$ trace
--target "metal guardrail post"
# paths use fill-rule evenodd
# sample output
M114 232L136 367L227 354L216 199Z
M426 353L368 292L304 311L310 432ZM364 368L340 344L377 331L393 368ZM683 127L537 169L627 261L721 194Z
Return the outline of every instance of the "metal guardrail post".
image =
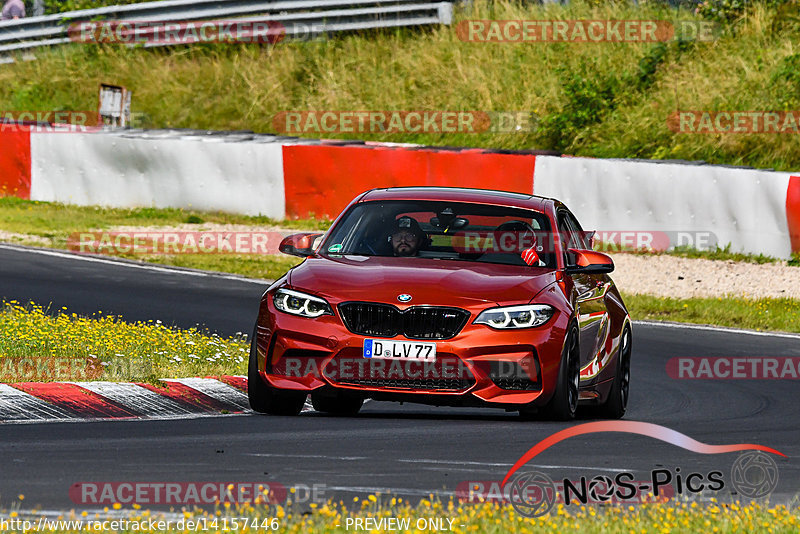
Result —
M453 4L450 2L440 2L438 8L438 15L440 20L442 24L447 25L452 24L453 12Z

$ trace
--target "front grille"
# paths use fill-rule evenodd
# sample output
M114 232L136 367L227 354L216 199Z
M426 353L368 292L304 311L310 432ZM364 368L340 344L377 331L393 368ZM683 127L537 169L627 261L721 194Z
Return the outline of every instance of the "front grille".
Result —
M339 310L346 327L353 333L366 336L391 337L402 335L411 339L447 339L455 336L463 328L470 316L469 312L458 308L429 306L415 306L402 311L388 304L361 302L350 302L339 305Z
M441 307L411 307L403 313L404 336L414 339L445 339L455 336L462 329L469 317L469 312L455 308Z
M339 310L345 325L351 332L366 336L395 337L398 332L398 327L402 326L402 317L398 309L390 305L371 303L345 303L339 305Z

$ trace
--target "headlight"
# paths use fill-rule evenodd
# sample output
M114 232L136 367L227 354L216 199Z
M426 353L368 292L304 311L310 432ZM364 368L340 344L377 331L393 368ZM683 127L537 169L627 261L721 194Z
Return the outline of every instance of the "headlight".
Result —
M535 327L543 324L551 318L555 311L553 307L543 304L531 304L525 305L506 307L500 307L486 310L481 313L474 322L476 324L484 324L496 329L515 329Z
M323 315L333 315L331 307L324 299L300 292L287 289L280 289L273 295L273 300L275 307L279 310L290 314L313 318Z

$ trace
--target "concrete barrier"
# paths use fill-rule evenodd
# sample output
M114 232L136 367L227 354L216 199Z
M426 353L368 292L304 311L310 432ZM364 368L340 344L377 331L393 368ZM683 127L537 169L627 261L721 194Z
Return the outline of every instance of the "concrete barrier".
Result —
M449 186L489 188L528 193L533 192L534 154L503 154L480 150L460 150L412 149L408 147L380 146L343 146L295 145L284 147L284 172L287 216L300 218L313 217L334 218L358 194L376 187L411 186Z
M356 194L374 187L429 185L486 188L537 194L564 200L587 229L676 232L712 232L721 246L731 243L731 250L786 258L800 250L800 176L787 173L706 165L562 157L533 152L513 153L480 149L456 149L372 143L307 140L243 132L123 131L92 133L34 133L17 129L0 129L0 194L47 201L116 207L150 206L223 211L274 217L334 217Z
M217 138L142 138L94 133L57 134L31 133L30 149L32 162L30 198L34 200L53 201L82 205L171 207L211 211L216 210L283 218L285 213L282 144L276 143L233 142Z
M567 204L587 229L601 229L697 233L712 231L721 247L730 243L733 251L787 258L791 255L792 245L790 237L787 198L790 174L784 173L706 165L562 157L541 157L537 159L534 181L534 194L557 198Z

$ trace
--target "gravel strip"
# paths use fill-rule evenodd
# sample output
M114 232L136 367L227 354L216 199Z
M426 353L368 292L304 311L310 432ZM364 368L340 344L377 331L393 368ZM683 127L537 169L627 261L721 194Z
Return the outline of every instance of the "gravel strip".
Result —
M52 240L48 238L33 235L10 232L0 230L0 242L15 244L46 245L46 246L51 244Z
M655 255L621 254L611 254L616 267L611 276L621 292L679 298L732 296L750 298L759 298L763 297L800 299L800 267L788 266L786 262L758 264L728 260L724 261L679 257L667 255Z

